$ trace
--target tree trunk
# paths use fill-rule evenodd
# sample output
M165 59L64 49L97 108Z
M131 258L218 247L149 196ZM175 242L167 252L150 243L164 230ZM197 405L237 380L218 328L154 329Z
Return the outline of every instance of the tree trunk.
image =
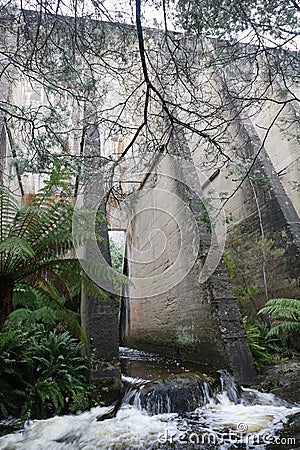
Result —
M0 282L0 332L2 329L4 324L10 313L12 309L13 286L13 284L7 284L4 282Z

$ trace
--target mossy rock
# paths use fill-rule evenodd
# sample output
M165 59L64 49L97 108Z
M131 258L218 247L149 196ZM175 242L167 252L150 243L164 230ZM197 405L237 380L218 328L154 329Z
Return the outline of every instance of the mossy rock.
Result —
M0 437L5 435L8 434L13 433L22 429L24 425L24 421L19 419L12 419L10 420L4 420L0 422Z
M198 407L202 406L208 402L207 393L210 397L215 390L215 386L199 376L195 374L182 374L184 375L175 376L162 380L154 381L145 385L139 392L138 397L141 408L147 410L150 414L171 413L175 412L181 414L193 411Z
M283 399L291 403L300 404L300 358L295 358L290 360L281 362L281 363L265 368L260 378L260 382L257 388L265 392L270 392Z
M93 381L91 389L89 394L91 407L100 405L103 406L107 406L118 400L121 394L122 386L121 381L115 378L100 378Z

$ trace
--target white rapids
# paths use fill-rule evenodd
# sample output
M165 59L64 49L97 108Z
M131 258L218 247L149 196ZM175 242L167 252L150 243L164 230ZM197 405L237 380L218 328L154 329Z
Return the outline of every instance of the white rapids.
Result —
M233 376L225 371L220 371L220 387L202 381L203 400L195 410L181 415L172 412L170 395L157 390L154 396L147 397L146 411L142 409L140 395L144 387L163 374L168 375L169 371L177 375L178 363L159 359L154 355L128 349L124 349L127 363L127 375L122 377L126 387L122 399L115 405L108 407L96 407L86 412L75 415L58 416L45 420L35 420L26 424L23 430L0 438L0 450L172 450L235 450L265 450L276 449L299 450L300 444L293 435L288 443L287 436L279 433L286 422L296 414L300 414L300 405L292 405L270 394L251 389L239 388L235 383ZM170 394L180 395L179 391L169 383ZM165 405L164 409L157 408L158 404ZM155 410L165 414L154 414ZM160 366L155 367L156 359ZM140 365L138 374L137 363Z
M105 450L120 449L137 449L146 448L156 441L159 434L164 433L167 428L172 430L172 432L177 432L171 421L174 414L162 415L152 417L130 405L126 405L119 410L117 417L100 422L96 421L98 417L109 412L112 408L98 407L94 408L90 411L77 415L59 416L46 420L41 420L33 421L23 432L11 434L0 438L0 450L6 450L88 450L101 449Z
M271 394L263 394L254 390L244 389L241 403L237 404L230 400L226 392L220 393L210 400L205 406L197 408L194 412L182 418L176 414L162 414L151 416L132 405L123 405L114 418L97 422L97 418L111 411L112 407L97 407L88 412L76 415L56 417L46 420L36 420L27 425L23 431L5 436L0 439L0 450L9 450L134 450L168 448L168 445L178 445L179 449L188 448L192 444L210 448L224 449L235 448L235 444L245 443L244 448L265 449L267 444L271 443L273 438L290 416L300 412L300 407L289 405ZM253 404L249 405L249 393Z

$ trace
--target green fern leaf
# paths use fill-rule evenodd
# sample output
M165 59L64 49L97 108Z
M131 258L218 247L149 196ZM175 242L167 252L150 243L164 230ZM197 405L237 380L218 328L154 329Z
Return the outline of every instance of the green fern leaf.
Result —
M10 257L17 256L18 256L23 259L25 259L28 257L32 257L36 254L31 246L24 238L16 236L12 236L7 238L0 243L0 253L10 253Z

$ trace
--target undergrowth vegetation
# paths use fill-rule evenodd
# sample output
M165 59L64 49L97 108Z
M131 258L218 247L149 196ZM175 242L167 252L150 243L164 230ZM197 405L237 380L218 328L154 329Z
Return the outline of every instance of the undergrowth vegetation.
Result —
M81 326L78 300L83 285L86 294L93 295L100 301L107 301L107 296L83 271L79 260L73 257L75 242L83 245L90 240L90 234L85 230L80 230L75 238L72 233L73 209L67 195L62 195L63 184L59 173L53 172L58 176L49 182L27 205L20 206L7 188L0 186L0 417L45 418L55 415L84 410L91 406L88 362L84 355L88 342ZM99 278L108 279L120 287L126 278L116 271L111 271L103 264L85 259L84 261ZM103 225L103 214L96 212L95 226ZM53 188L57 188L57 178L60 184L59 198L53 194ZM82 212L84 219L89 219L90 213ZM99 234L96 241L101 244L103 239Z
M58 329L51 329L50 321L46 324L44 320L36 321L34 317L29 317L16 327L15 320L8 319L0 335L0 411L2 417L12 416L26 418L30 417L39 418L45 418L58 414L86 409L88 405L88 398L87 361L81 356L82 344L67 331L62 332Z
M293 298L272 298L262 303L262 298L268 290L266 290L254 283L251 278L252 271L248 261L244 253L244 248L239 240L235 238L239 245L233 252L225 252L223 257L230 279L232 283L234 292L238 299L243 317L243 322L248 341L258 370L266 363L271 364L291 358L295 356L299 355L300 345L299 339L300 327L300 300ZM267 256L266 260L277 260L282 255L282 249L273 249L273 242L265 239L256 243L251 243L251 254L256 251L259 256L262 245ZM250 243L246 242L247 245L250 249Z

